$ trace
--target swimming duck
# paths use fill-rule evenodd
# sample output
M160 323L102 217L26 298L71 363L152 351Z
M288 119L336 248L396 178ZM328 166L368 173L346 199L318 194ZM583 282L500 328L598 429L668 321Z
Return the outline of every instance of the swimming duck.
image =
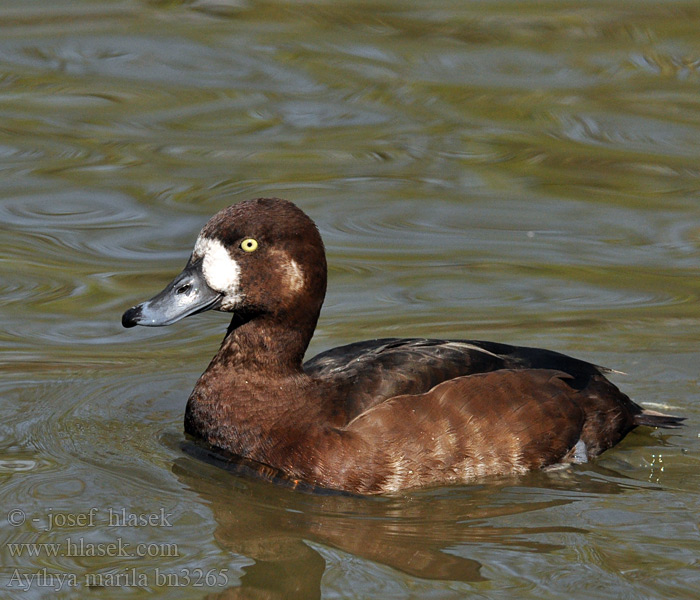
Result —
M274 198L258 198L226 207L205 223L183 272L155 297L124 312L123 327L168 325L190 315L213 309L233 314L219 351L197 382L186 406L185 432L217 449L272 467L294 482L360 494L386 493L422 486L468 482L485 476L515 474L562 464L586 462L617 443L636 426L678 427L683 419L643 409L605 378L606 369L554 351L491 342L429 339L376 339L330 349L303 363L303 358L314 331L326 291L327 268L323 241L313 221L292 202Z

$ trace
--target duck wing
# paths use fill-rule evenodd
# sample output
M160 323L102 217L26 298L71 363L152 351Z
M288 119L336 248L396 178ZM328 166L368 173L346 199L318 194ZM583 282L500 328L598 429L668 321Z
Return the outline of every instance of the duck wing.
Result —
M589 454L595 455L610 447L636 425L670 428L679 428L684 418L642 409L604 376L612 370L552 350L475 340L450 340L415 338L383 338L344 345L321 353L304 364L305 371L327 388L327 397L335 400L333 409L341 424L346 423L369 409L397 396L426 393L439 384L464 376L507 370L517 372L511 377L523 376L523 381L531 379L521 372L532 369L556 371L565 374L564 385L580 393L579 402L586 406L587 414L585 436Z
M551 370L503 370L460 377L441 383L426 393L397 396L373 407L356 417L334 437L328 436L325 441L336 451L324 451L324 457L338 457L338 465L333 459L324 461L314 476L330 487L359 490L363 493L384 493L420 486L467 482L484 476L516 474L562 462L573 462L587 459L586 447L580 443L587 419L586 410L579 397L582 393L568 385L569 375Z
M566 373L569 377L566 384L576 389L583 389L595 378L603 377L604 368L553 351L488 342L468 340L410 339L385 338L354 343L323 352L304 364L306 373L336 391L331 395L344 403L342 409L349 420L373 406L399 395L424 393L441 383L459 377L505 369L519 370L530 369L548 369Z

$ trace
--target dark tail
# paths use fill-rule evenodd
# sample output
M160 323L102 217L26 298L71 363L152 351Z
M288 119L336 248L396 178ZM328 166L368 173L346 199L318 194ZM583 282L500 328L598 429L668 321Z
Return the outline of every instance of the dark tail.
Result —
M634 422L637 426L641 425L664 428L675 429L681 427L685 418L670 415L647 409L645 409L640 413L634 416Z

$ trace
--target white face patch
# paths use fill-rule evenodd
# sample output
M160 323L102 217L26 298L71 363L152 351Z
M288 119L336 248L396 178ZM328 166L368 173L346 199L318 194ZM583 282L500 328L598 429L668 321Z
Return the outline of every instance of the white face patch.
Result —
M297 262L292 259L290 261L288 270L290 281L290 290L296 293L301 290L304 286L305 282L303 273Z
M222 308L230 307L240 299L239 293L240 277L240 266L230 255L224 245L218 240L201 236L197 239L194 249L194 258L203 258L202 267L203 276L208 286L218 292L225 294L225 298L222 304Z
M305 277L301 268L297 262L289 256L287 252L280 250L273 250L268 253L279 265L283 277L285 278L286 288L291 294L296 294L304 288L305 284Z

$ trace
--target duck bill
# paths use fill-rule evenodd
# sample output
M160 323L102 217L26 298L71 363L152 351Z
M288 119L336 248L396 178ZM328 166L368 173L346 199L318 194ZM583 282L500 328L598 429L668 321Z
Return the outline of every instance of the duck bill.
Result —
M127 310L122 317L122 325L127 328L133 327L137 325L152 327L170 325L188 316L219 307L222 299L223 295L208 286L202 274L202 260L193 261L191 257L186 267L165 289L149 300Z

